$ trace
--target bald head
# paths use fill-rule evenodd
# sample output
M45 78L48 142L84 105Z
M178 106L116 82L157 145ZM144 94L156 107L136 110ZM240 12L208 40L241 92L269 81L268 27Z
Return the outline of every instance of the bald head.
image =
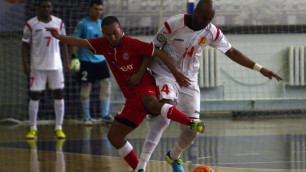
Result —
M196 6L196 8L199 12L199 10L201 11L205 11L209 10L214 9L213 1L211 0L200 0Z
M192 26L195 30L199 30L203 29L211 22L214 17L215 13L215 9L212 0L200 0L196 6L194 14L192 16L192 20L191 22Z

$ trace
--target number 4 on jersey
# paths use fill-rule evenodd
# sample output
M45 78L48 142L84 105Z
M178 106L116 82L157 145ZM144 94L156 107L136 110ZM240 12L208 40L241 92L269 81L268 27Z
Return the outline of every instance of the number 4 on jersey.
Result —
M185 52L183 56L184 59L186 56L187 55L191 57L193 56L194 50L194 45L190 50L188 53L189 48L186 48Z
M169 92L170 92L167 84L166 84L162 87L161 92L165 92L168 96Z

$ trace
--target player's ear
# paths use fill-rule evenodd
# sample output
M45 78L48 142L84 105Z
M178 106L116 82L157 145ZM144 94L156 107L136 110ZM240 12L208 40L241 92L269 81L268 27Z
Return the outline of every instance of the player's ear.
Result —
M123 31L123 25L120 25L119 27L121 31L122 33Z

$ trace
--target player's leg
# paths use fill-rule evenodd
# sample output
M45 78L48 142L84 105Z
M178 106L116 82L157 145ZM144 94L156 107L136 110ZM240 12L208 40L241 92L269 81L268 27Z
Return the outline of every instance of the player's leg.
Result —
M177 108L181 109L186 115L187 113L189 117L196 121L200 120L199 119L200 103L200 92L197 86L192 86L188 88L181 88L179 92L178 93ZM198 136L198 132L196 132L187 127L183 126L184 127L175 146L168 152L166 158L168 162L179 161L179 163L182 163L182 160L180 160L180 156L183 151L190 146L197 137ZM178 166L173 166L173 168L177 167ZM178 171L180 170L175 170Z
M157 146L164 131L168 126L170 122L170 119L168 119L160 115L159 114L156 118L156 120L148 133L144 142L141 154L139 160L139 162L135 171L142 170L140 169L145 170L148 163L153 152Z
M146 115L146 111L141 103L141 99L138 98L137 94L136 92L135 96L131 99L127 99L125 104L118 114L117 113L116 117L111 126L108 134L108 138L110 142L118 151L120 155L129 165L133 170L135 169L138 163L138 159L131 144L125 139L127 135L131 132L138 126L139 126L142 121Z
M80 61L81 66L78 75L78 80L81 84L80 97L81 104L82 106L83 116L85 124L86 125L92 125L92 122L90 112L90 94L92 85L91 82L92 82L91 77L93 73L91 72L93 67L92 68L92 63L83 61Z
M109 130L108 135L108 139L112 145L116 148L119 153L119 154L129 165L132 169L135 169L138 163L138 159L131 144L125 139L128 134L134 130L134 128L119 122L116 120L114 120Z
M101 108L101 112L102 122L104 122L108 123L113 121L114 119L114 117L110 115L110 102L111 86L111 82L110 75L106 61L102 61L104 62L98 63L96 64L95 69L95 78L100 81L100 91L99 95Z
M29 107L28 112L29 110L30 127L31 127L29 132L27 133L26 138L29 139L34 139L37 135L37 116L39 108L39 100L41 92L41 91L45 90L47 75L45 71L38 71L33 69L32 71L31 69L30 84L30 98Z
M176 99L176 91L178 87L176 82L169 80L169 78L164 78L163 81L163 85L159 86L161 99L163 99L163 102L160 102L155 95L150 94L143 96L142 101L142 103L146 110L154 114L161 115L167 118L180 123L186 125L194 130L199 131L197 132L202 132L201 125L203 124L200 122L195 122L191 119L185 114L180 111L172 105L174 100ZM143 88L149 93L154 92L155 88L148 87ZM156 79L158 86L161 82Z
M80 96L81 102L83 113L83 117L85 121L85 125L92 125L92 122L90 112L90 94L92 86L92 84L90 83L82 83L81 85Z
M56 121L55 128L57 138L61 139L66 137L63 131L62 132L62 127L64 116L65 110L64 99L63 95L64 81L63 70L61 69L57 70L51 71L48 72L48 82L50 87L53 91L54 105L55 117Z

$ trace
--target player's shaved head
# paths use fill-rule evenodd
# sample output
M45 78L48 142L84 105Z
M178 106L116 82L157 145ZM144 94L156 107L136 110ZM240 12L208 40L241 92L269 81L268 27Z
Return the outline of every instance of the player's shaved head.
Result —
M47 2L48 3L52 4L51 0L40 0L38 6L41 7L42 5L43 4Z
M211 0L200 0L196 6L196 9L200 10L204 10L202 9L205 8L208 4L211 5L213 4L213 1Z
M119 21L116 17L112 16L109 16L104 18L102 24L101 25L102 29L104 26L112 25L111 24L115 23L119 24L117 25L120 26L120 22Z
M200 0L196 6L194 13L192 16L192 19L191 24L194 30L199 30L203 29L211 22L214 17L215 13L215 9L212 0Z

